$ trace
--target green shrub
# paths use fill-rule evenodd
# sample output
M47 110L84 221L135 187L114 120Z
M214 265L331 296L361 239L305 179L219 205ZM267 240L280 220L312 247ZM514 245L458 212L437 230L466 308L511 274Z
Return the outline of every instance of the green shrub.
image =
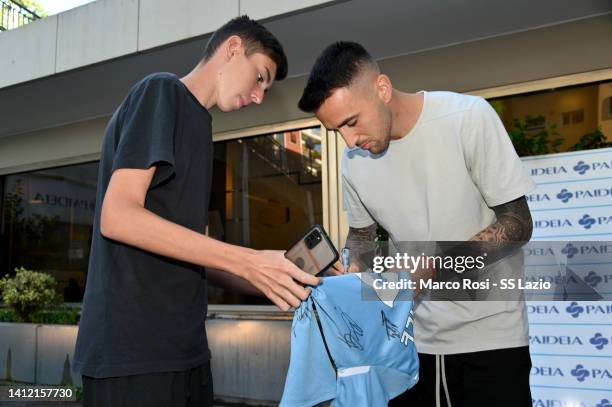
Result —
M519 157L547 154L559 152L558 148L562 144L564 140L557 132L555 124L550 125L548 130L545 126L545 119L542 115L535 118L526 115L525 120L514 119L513 124L513 128L508 131L509 136ZM537 128L537 130L529 130L533 127Z
M80 310L77 308L65 306L61 306L47 310L44 310L32 313L31 323L48 324L54 324L77 325L80 319ZM14 309L10 308L0 308L0 322L18 322L20 321Z
M580 139L575 145L570 148L570 151L577 151L594 149L612 147L612 142L607 141L606 137L599 127L594 132L583 135Z
M0 308L0 322L16 322L18 317L14 310L11 308Z
M54 324L77 325L80 318L80 310L77 308L62 306L53 309L40 311L33 314L31 322L43 324Z
M36 313L59 303L60 299L55 290L56 280L51 276L44 273L27 270L22 267L15 269L16 275L11 278L7 276L0 280L0 291L3 302L11 307L16 313L18 322L32 322Z

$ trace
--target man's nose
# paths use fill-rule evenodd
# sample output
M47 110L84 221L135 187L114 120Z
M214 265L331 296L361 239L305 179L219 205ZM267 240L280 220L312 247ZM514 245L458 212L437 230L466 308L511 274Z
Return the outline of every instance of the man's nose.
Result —
M251 95L251 99L253 103L260 104L263 102L264 96L265 93L263 89L258 86L252 91Z
M345 142L349 148L354 148L357 144L359 137L356 133L349 130L344 130L346 131L341 132L342 135L345 141Z

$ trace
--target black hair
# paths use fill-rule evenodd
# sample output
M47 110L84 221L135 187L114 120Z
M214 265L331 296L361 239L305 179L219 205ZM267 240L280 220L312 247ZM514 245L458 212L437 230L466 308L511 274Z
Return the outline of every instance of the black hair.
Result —
M205 62L211 58L223 42L233 35L239 36L244 41L245 52L247 56L257 52L267 55L277 66L276 74L274 79L278 81L282 80L287 76L288 64L284 50L278 39L263 26L254 20L250 19L246 14L235 18L226 23L213 33L206 46L201 60Z
M363 46L354 42L343 41L333 43L326 48L317 59L310 73L307 84L299 101L298 106L302 111L312 113L319 109L324 102L331 94L335 90L349 85L361 71L365 65L376 65L375 61Z

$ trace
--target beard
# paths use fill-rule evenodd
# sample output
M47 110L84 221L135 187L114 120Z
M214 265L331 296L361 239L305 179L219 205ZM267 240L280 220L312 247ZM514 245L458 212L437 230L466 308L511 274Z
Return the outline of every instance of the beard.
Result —
M380 154L384 152L388 149L390 142L391 138L392 118L392 114L390 110L383 105L379 109L379 116L381 120L378 133L380 136L380 138L376 140L370 150L374 154Z

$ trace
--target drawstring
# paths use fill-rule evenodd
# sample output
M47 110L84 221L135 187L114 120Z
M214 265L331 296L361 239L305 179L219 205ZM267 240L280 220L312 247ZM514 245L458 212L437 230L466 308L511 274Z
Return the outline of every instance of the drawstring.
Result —
M447 384L446 380L445 365L444 355L436 355L436 366L435 387L436 403L436 407L441 407L440 392L440 376L442 376L442 382L446 400L447 407L452 407Z
M441 359L442 379L443 387L444 389L448 407L452 407L449 394L448 387L446 382L445 363L444 355L441 355Z
M440 400L440 355L435 354L435 359L436 365L435 386L436 407L441 407Z

